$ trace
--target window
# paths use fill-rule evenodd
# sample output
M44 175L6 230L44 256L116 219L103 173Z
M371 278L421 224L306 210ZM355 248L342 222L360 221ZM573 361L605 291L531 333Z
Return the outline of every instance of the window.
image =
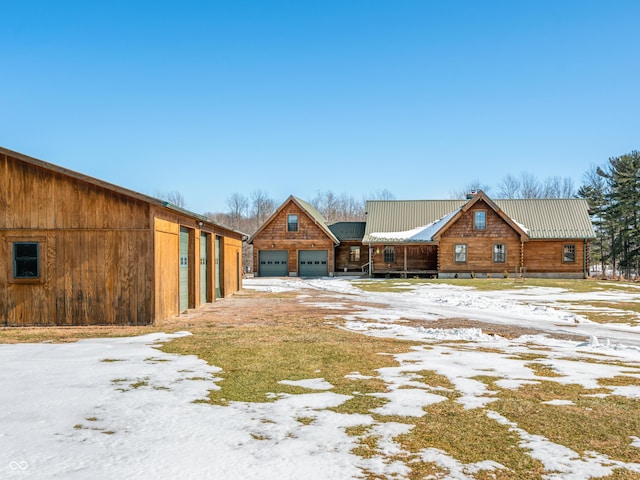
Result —
M384 262L387 263L395 263L395 250L394 246L386 246L383 253L384 255Z
M34 279L40 277L40 248L38 242L15 242L13 245L13 277L17 279Z
M466 263L467 259L467 248L466 244L456 244L454 248L454 261L457 263Z
M493 259L494 263L505 263L506 261L506 246L503 244L494 244Z
M352 262L358 262L360 259L360 247L358 246L351 246L350 248L349 257L349 261Z
M568 263L575 263L576 259L576 253L575 244L565 244L563 248L563 262Z
M479 230L485 230L486 228L486 211L475 211L474 214L474 229Z
M296 214L290 214L288 216L287 231L292 232L297 232L298 230L298 215Z

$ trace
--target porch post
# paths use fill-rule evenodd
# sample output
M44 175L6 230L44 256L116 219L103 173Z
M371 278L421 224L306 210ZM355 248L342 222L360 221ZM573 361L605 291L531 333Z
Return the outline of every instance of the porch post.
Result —
M405 244L404 249L404 277L406 280L407 276L407 247Z

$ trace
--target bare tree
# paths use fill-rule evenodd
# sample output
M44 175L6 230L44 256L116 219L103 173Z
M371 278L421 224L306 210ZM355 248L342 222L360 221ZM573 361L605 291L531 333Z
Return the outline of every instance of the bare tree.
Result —
M265 192L261 190L255 190L250 194L251 200L251 215L255 221L256 228L259 228L276 209L275 201Z
M529 198L570 198L575 196L576 192L573 181L570 177L549 176L542 183L535 175L524 171L520 173L519 178L509 174L504 177L499 184L500 193L502 198L514 199L519 198L525 199Z
M519 197L520 192L521 188L521 184L520 180L516 177L510 174L508 174L499 182L498 186L500 193L501 198L510 199L514 199Z
M482 182L478 179L475 179L464 186L461 190L457 190L451 191L450 195L451 199L463 199L472 192L476 192L480 190L484 191L486 194L491 188L489 185Z
M228 213L231 223L231 227L235 229L240 229L242 221L248 211L249 203L248 199L243 195L236 192L226 199L226 203L229 210Z
M352 196L345 193L339 196L330 190L323 192L318 191L316 195L309 203L313 205L325 218L330 223L341 221L360 221L364 219L364 202L358 202Z
M187 205L186 204L184 197L178 190L173 190L168 192L155 192L154 196L171 204L178 207L183 208Z
M539 180L532 174L528 172L521 172L521 189L520 198L524 198L531 199L540 198L541 194L541 186Z
M369 200L393 200L395 199L395 195L387 189L377 189L373 194L369 195L368 201Z
M542 186L542 192L541 196L544 198L570 198L575 196L577 192L576 191L573 180L569 177L564 177L555 176L546 178Z

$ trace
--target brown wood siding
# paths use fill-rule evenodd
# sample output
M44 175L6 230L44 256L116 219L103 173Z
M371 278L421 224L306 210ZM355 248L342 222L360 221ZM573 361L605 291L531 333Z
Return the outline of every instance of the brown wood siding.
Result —
M437 247L434 245L409 245L395 244L397 245L372 244L373 260L373 273L390 272L402 272L406 270L407 272L420 273L435 272L437 268ZM384 261L384 248L387 246L393 246L395 251L395 262L389 263Z
M288 251L288 271L298 275L298 252L301 250L316 250L328 252L328 259L329 273L334 272L333 266L334 264L334 242L325 238L325 240L278 241L261 240L255 239L253 243L254 247L254 258L255 272L260 276L259 265L259 252L262 250L284 250Z
M119 193L69 177L59 173L26 163L6 155L0 154L0 202L0 228L9 229L45 229L49 230L66 229L150 229L149 216L145 214L146 203Z
M179 233L180 227L178 223L160 218L154 218L155 226L154 230L155 244L154 261L155 265L155 320L168 318L179 313Z
M7 286L3 291L4 298L0 312L4 325L143 325L153 322L153 313L151 309L152 281L152 271L149 253L150 243L149 232L142 230L119 230L115 231L93 230L11 230L0 233L0 271ZM11 283L12 271L11 244L15 239L41 241L41 262L45 277L42 282Z
M293 202L289 202L262 230L253 240L254 251L253 258L254 271L259 275L259 250L288 250L288 270L298 275L298 250L328 250L328 265L330 274L334 272L334 242L321 227L316 224L315 220ZM298 232L287 231L288 214L298 214Z
M199 284L199 235L202 228L213 236L215 227L190 216L157 205L117 187L95 180L68 175L61 169L33 164L0 152L0 286L0 325L86 325L91 324L144 325L179 313L179 225L188 226L194 235L190 245L190 307L201 304ZM18 241L37 241L40 245L40 279L13 279L12 243ZM241 288L241 270L234 256L234 265L227 267L232 277L222 280L227 296ZM220 227L219 233L229 244L229 255L236 255L242 249L242 234Z
M223 297L227 297L239 291L242 287L242 240L228 237L223 237L221 242L222 246L221 258L222 260L221 271L223 291L222 290Z
M570 273L579 274L584 272L584 254L585 244L584 240L534 240L525 243L524 250L524 264L527 273ZM571 244L575 245L575 262L567 263L563 262L563 249L565 244Z
M0 154L0 268L0 282L5 285L0 303L0 323L7 325L72 325L105 324L139 325L152 322L153 275L151 258L152 240L150 233L149 207L147 203L87 182L69 177L61 173L28 163L4 154ZM40 256L42 276L39 280L17 281L13 278L12 245L13 241L38 241L41 247Z
M363 265L367 264L369 260L369 254L368 245L363 245L361 241L342 241L335 249L335 272L344 272L345 267L348 271L361 273ZM360 247L360 260L356 262L350 262L350 250L352 246Z
M471 208L462 214L460 218L444 232L439 242L438 265L439 273L457 273L468 272L502 274L505 270L514 273L516 268L520 266L520 256L521 240L520 235L491 208L484 201L479 201ZM455 263L454 250L456 244L463 244L467 246L467 261L463 263ZM486 228L482 230L474 229L474 216L476 211L486 211ZM503 244L506 248L506 258L504 263L494 261L494 244Z

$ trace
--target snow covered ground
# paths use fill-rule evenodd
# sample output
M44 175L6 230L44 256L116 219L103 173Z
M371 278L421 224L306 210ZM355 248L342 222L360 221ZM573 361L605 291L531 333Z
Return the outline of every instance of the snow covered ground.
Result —
M332 385L322 378L281 382L309 389L304 395L279 395L274 403L232 403L226 407L194 402L218 387L220 369L195 357L166 354L153 347L188 332L169 335L161 333L132 338L83 340L72 344L0 344L0 479L161 479L339 479L362 478L363 468L388 478L406 478L410 469L403 463L390 459L402 450L393 438L412 429L411 425L376 421L372 415L339 414L326 409L344 403L350 396L332 393ZM430 369L446 377L460 394L457 400L465 409L484 408L489 418L509 428L520 440L520 446L545 465L550 479L584 479L610 475L617 466L640 474L640 464L619 462L595 451L585 456L525 430L490 408L495 396L476 376L499 376L499 387L512 389L541 380L518 353L542 352L544 366L560 374L552 380L596 389L599 379L623 375L640 377L640 327L619 324L605 325L592 323L568 310L562 300L578 303L583 296L554 289L531 288L515 291L483 292L444 285L428 285L392 293L367 293L354 286L348 279L247 279L244 287L267 291L322 290L328 296L362 304L360 312L348 316L345 328L364 334L411 339L420 344L409 352L397 355L398 367L380 369L377 376L389 385L383 396L388 402L372 413L416 417L425 415L423 407L446 400L443 392L416 381L415 373ZM584 341L557 340L545 335L530 335L511 340L485 334L477 328L443 330L429 327L429 321L446 317L460 317L584 336ZM427 448L419 454L422 461L436 463L449 472L447 479L471 479L475 472L505 468L491 459L467 465L439 449ZM359 439L344 432L349 426L367 425L378 438L378 455L365 459L350 453ZM640 386L625 385L609 387L614 395L640 400ZM640 302L639 293L601 293L607 300ZM560 399L548 401L557 408L570 408L571 402ZM640 449L640 432L628 439L629 446ZM468 340L463 349L442 340ZM604 357L620 364L580 361ZM364 378L356 370L349 378ZM408 323L400 319L423 320ZM373 307L374 302L389 306Z

